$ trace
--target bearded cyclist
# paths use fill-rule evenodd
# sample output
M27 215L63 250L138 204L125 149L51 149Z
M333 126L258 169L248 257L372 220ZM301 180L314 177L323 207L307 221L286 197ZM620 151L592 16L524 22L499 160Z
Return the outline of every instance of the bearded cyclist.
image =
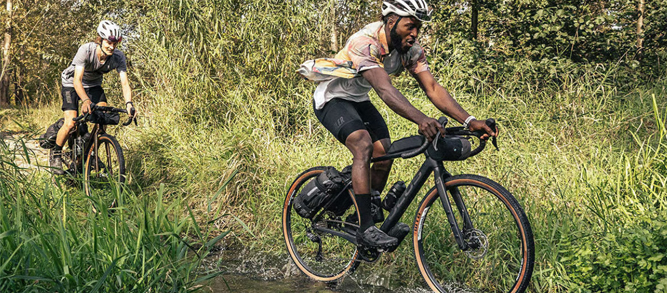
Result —
M382 21L371 23L349 38L344 48L332 59L318 59L305 62L298 72L308 79L320 82L314 93L314 111L319 121L342 143L349 149L353 156L352 173L353 188L361 217L357 237L358 243L368 247L383 249L397 244L397 239L386 234L375 226L371 210L371 193L379 194L384 189L393 161L376 162L370 167L370 158L385 155L391 143L387 126L381 115L371 103L368 94L372 87L378 95L394 112L418 125L419 131L432 141L439 131L444 135L444 129L436 120L427 116L413 106L391 83L390 75L397 76L405 69L415 78L426 95L437 108L473 131L481 130L487 133L481 138L486 139L490 136L497 136L497 129L491 129L482 121L467 113L435 79L429 69L424 51L417 40L423 22L430 21L431 10L424 0L385 0L382 5Z
M103 74L107 73L114 69L119 73L122 90L128 113L132 117L137 114L132 102L132 94L127 75L126 57L122 52L116 49L122 38L120 27L112 22L105 20L100 22L97 29L98 36L94 42L86 43L79 48L70 66L61 73L62 83L62 109L64 113L64 124L57 134L56 141L50 160L50 165L54 174L63 175L61 154L63 146L67 140L70 129L75 125L73 120L78 114L78 108L79 100L83 101L81 109L83 113L89 113L91 105L107 106L106 97L102 86Z

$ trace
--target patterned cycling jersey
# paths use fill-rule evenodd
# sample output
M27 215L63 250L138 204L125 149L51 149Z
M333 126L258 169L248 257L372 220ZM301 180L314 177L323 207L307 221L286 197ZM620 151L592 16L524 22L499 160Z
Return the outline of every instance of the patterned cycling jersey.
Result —
M312 80L321 81L315 90L314 97L316 109L322 109L327 102L335 98L339 98L356 102L369 101L368 91L372 88L370 84L360 73L373 68L383 68L390 75L398 76L405 69L413 74L429 70L428 64L422 48L417 41L404 55L395 50L389 52L384 22L376 22L368 25L350 37L345 46L333 59L319 59L308 61L301 66L299 73Z

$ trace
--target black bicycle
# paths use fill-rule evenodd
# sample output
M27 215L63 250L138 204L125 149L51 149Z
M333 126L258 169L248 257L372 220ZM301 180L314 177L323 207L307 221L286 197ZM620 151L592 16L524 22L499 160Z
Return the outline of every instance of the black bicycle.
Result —
M390 211L379 229L401 240L411 232L417 266L429 287L435 292L523 292L528 286L533 270L535 253L533 235L528 219L518 201L501 185L485 177L466 174L453 176L443 167L443 161L459 160L479 154L486 147L486 141L479 139L484 133L467 131L461 127L446 128L446 137L429 142L421 135L404 138L393 142L385 156L373 158L372 162L398 158L406 159L425 153L425 161L403 193L397 197L394 204L381 204ZM310 278L320 281L333 282L354 271L362 261L376 262L382 252L357 245L356 236L359 216L350 180L342 191L333 197L313 218L301 218L293 208L294 199L311 179L324 172L325 167L315 167L302 172L289 188L284 204L282 221L284 237L289 255L299 269ZM428 191L418 206L412 228L399 221L431 174L434 173L435 186ZM342 202L341 197L351 204L343 211L329 208L329 204ZM460 150L457 141L470 142L468 150ZM495 129L495 120L489 119L486 124ZM443 116L440 121L444 128L448 120ZM497 149L495 137L491 140Z
M95 203L104 205L112 208L116 206L116 197L109 197L114 191L121 191L126 178L125 171L125 163L122 149L115 137L106 133L106 126L119 124L120 117L119 113L127 113L128 110L106 106L99 106L92 104L90 112L74 118L75 126L70 130L67 142L62 151L63 169L69 182L78 182L77 178L83 173L83 187L86 195L93 200L93 210L97 210ZM131 117L121 125L126 126L134 121L136 126L136 118ZM87 122L93 123L93 128L89 133ZM110 201L101 203L95 201L99 199ZM53 156L53 149L49 154Z

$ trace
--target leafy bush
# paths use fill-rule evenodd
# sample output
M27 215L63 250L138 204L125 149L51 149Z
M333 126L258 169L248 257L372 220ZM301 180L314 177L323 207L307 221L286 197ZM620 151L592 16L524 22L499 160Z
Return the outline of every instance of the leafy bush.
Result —
M568 276L572 284L570 289L574 291L601 292L665 292L667 283L667 218L663 210L636 222L616 228L600 235L587 235L573 231L560 245L567 247L563 252L566 256L561 259L568 271Z

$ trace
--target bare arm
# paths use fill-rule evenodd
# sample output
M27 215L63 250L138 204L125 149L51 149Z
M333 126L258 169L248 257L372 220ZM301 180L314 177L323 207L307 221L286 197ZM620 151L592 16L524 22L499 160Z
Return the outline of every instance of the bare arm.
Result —
M413 75L432 103L441 111L461 123L463 123L466 118L470 116L451 96L446 89L437 82L429 70Z
M462 123L471 115L461 107L452 97L445 88L440 85L429 71L423 71L413 75L432 103L440 110L447 115ZM469 123L469 128L474 131L479 130L484 130L488 135L497 136L497 130L490 129L483 121L474 120ZM484 140L487 137L483 137Z
M444 134L444 130L440 124L434 119L427 116L413 106L391 83L390 77L383 68L373 68L362 72L361 74L371 85L375 90L379 97L395 112L405 118L417 124L421 132L431 139L440 131Z
M124 99L126 103L132 101L132 93L127 74L127 72L123 71L119 72L119 76L121 83L123 95Z
M125 101L127 110L129 115L133 116L137 114L137 113L136 109L133 114L131 110L136 108L133 107L132 100L132 92L127 74L128 73L124 71L120 71L122 72L119 72L119 76L121 83L124 100Z
M82 83L83 75L85 68L82 66L76 66L74 74L73 83L74 88L79 98L83 101L82 108L82 113L90 113L90 106L92 102L86 93L83 87Z

